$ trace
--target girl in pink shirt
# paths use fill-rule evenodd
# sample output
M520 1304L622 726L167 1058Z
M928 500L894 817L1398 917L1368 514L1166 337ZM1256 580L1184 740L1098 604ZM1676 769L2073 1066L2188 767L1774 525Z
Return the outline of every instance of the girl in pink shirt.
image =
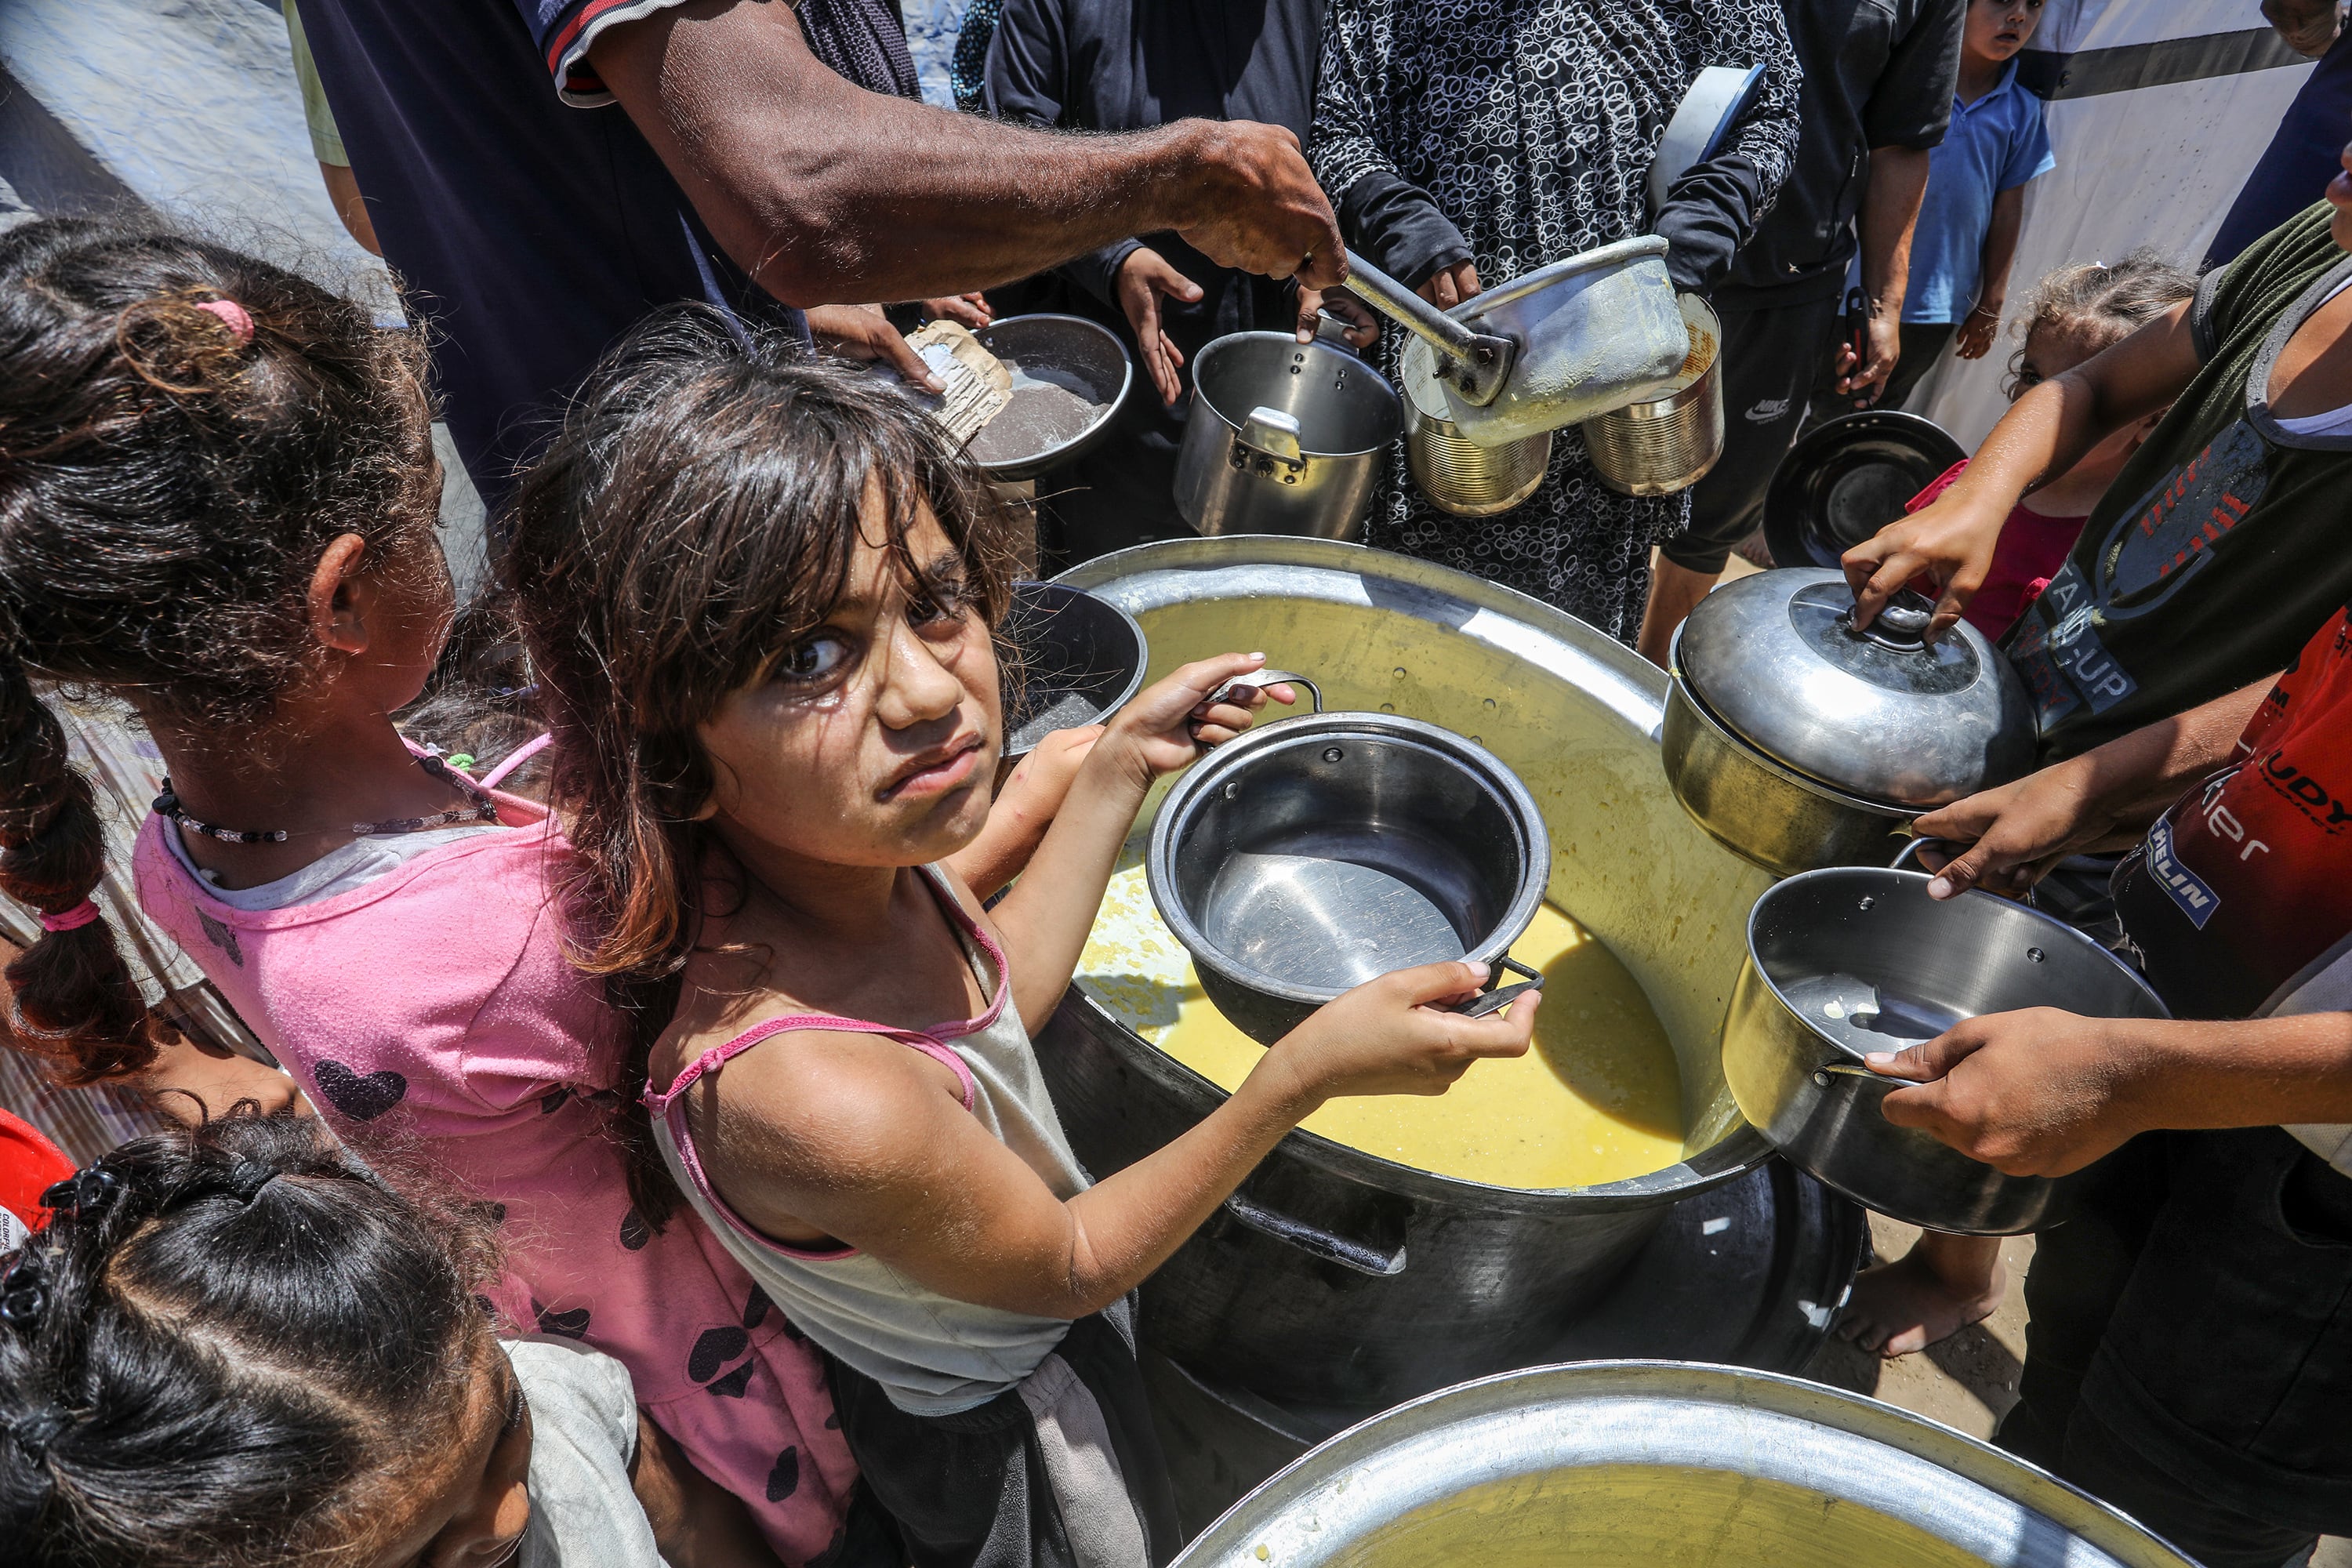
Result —
M41 910L47 935L8 968L15 1040L83 1080L136 1073L166 1087L194 1047L152 1024L106 922L90 902L101 843L89 784L67 765L63 734L32 682L58 681L131 704L160 748L170 783L141 836L135 868L142 906L182 943L347 1145L420 1158L492 1208L518 1288L506 1306L523 1330L582 1339L627 1365L639 1402L698 1467L750 1505L771 1549L794 1564L823 1557L839 1540L855 1471L814 1353L698 1219L633 1193L620 1151L624 1024L572 964L546 882L570 851L542 808L483 786L404 742L392 719L426 683L450 618L451 585L435 535L439 494L420 341L299 278L210 244L83 221L41 220L0 237L0 890Z

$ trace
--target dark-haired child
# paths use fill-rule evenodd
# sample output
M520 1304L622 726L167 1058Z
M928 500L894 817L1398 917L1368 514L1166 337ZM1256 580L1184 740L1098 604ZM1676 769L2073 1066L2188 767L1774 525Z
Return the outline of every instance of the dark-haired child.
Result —
M173 1045L152 1037L107 921L89 900L103 851L91 796L33 681L56 680L128 701L159 747L172 786L143 826L136 868L142 906L182 944L340 1136L365 1159L410 1148L469 1194L501 1205L508 1263L532 1290L531 1327L583 1340L627 1366L638 1398L702 1471L745 1499L778 1553L803 1563L833 1542L854 1472L814 1357L699 1220L636 1206L614 1142L624 1031L593 984L572 967L545 881L565 842L539 805L488 790L404 743L391 717L416 697L438 655L452 605L435 528L438 490L419 343L302 279L207 243L82 221L41 220L0 236L0 890L44 911L47 935L8 967L14 1042L88 1079L140 1069L170 1082Z
M1186 665L1147 689L1108 723L1021 880L988 912L945 861L980 831L1003 728L992 629L1008 601L1010 522L927 416L884 388L690 314L645 328L593 377L547 455L518 489L508 574L526 589L525 633L555 720L554 800L571 823L589 964L646 994L677 996L650 1058L654 1127L670 1175L744 1267L826 1353L835 1397L859 1467L917 1563L1139 1568L1175 1549L1173 1510L1134 1363L1124 1301L1300 1119L1340 1094L1441 1091L1477 1057L1525 1052L1534 1008L1473 1020L1423 1005L1475 989L1484 967L1457 962L1397 972L1348 993L1276 1044L1233 1097L1171 1145L1093 1184L1064 1137L1024 1026L1047 1018L1068 983L1119 850L1154 780L1248 725L1255 704L1215 696L1264 656L1234 653Z
M0 1541L19 1568L448 1568L508 1562L528 1568L714 1568L772 1563L743 1509L685 1466L638 1412L626 1372L610 1359L564 1340L499 1340L478 1294L495 1274L496 1245L470 1205L398 1194L305 1118L236 1115L125 1145L43 1194L56 1220L0 1260Z

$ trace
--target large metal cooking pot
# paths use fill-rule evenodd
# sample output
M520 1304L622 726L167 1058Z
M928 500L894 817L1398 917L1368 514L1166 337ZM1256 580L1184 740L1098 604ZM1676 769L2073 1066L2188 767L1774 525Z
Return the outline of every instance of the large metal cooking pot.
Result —
M1261 331L1229 334L1204 346L1193 363L1194 390L1177 468L1174 500L1188 522L1201 534L1271 533L1350 540L1360 535L1386 447L1402 430L1402 411L1396 391L1380 373L1348 350L1323 340L1301 345L1291 334Z
M1904 869L1842 868L1812 871L1779 883L1758 901L1748 922L1750 957L1737 984L1723 1038L1724 1071L1743 1112L1785 1155L1832 1187L1900 1220L1948 1232L1998 1236L2044 1228L2065 1218L2077 1198L2082 1177L2010 1176L1960 1153L1925 1131L1887 1122L1881 1102L1902 1083L1875 1075L1861 1060L1867 1052L1903 1049L1979 1015L2050 1005L2091 1017L2166 1018L2166 1009L2141 978L2087 936L2031 908L1977 890L1943 902L1927 897L1928 875Z
M1721 363L1722 328L1715 310L1696 295L1684 295L1679 301L1689 335L1689 357L1660 396L1605 413L1581 425L1589 458L1605 483L1623 494L1660 497L1691 488L1710 471L1722 453L1725 437Z
M1673 1362L1603 1362L1534 1369L1461 1385L1383 1414L1320 1446L1259 1488L1195 1540L1177 1560L1177 1568L1409 1568L1475 1563L1485 1568L2194 1568L2193 1563L2122 1514L1991 1446L1867 1397L1769 1373Z
M1152 898L1171 931L1192 955L1205 994L1225 1018L1261 1044L1271 1044L1352 986L1396 970L1465 957L1499 969L1543 900L1550 855L1544 825L1523 784L1485 749L1437 726L1388 713L1336 712L1297 716L1256 727L1187 771L1166 798L1153 826L1147 864ZM1542 982L1528 970L1532 984L1490 990L1463 1010L1481 1014Z
M1688 334L1664 262L1667 242L1644 235L1549 263L1442 312L1351 251L1345 287L1433 347L1454 424L1472 442L1491 447L1539 435L1657 395L1671 383L1689 354Z
M1549 831L1548 895L1603 942L1641 984L1679 1060L1686 1131L1682 1162L1624 1183L1551 1192L1498 1188L1420 1171L1301 1131L1287 1135L1225 1206L1142 1288L1143 1335L1176 1360L1270 1397L1325 1404L1388 1405L1449 1382L1541 1358L1578 1311L1607 1288L1675 1203L1755 1167L1769 1148L1740 1118L1721 1075L1720 1029L1744 952L1744 914L1769 880L1695 826L1663 786L1656 752L1665 677L1626 648L1556 609L1486 582L1407 557L1324 541L1255 536L1155 542L1087 563L1063 576L1134 615L1150 640L1153 679L1183 662L1235 647L1264 648L1272 663L1316 672L1334 707L1415 718L1465 733L1523 782ZM1094 1173L1106 1175L1167 1144L1223 1102L1225 1092L1129 1030L1080 984L1042 1033L1040 1061L1076 1151Z
M1696 820L1727 847L1780 876L1830 865L1885 865L1911 817L2027 773L2033 762L2036 734L2027 693L2007 661L1974 627L1960 622L1932 646L1922 639L1932 608L1919 595L1899 593L1865 632L1852 626L1853 596L1838 571L1793 567L1748 576L1706 595L1678 630L1669 650L1674 686L1666 706L1662 758L1673 792Z

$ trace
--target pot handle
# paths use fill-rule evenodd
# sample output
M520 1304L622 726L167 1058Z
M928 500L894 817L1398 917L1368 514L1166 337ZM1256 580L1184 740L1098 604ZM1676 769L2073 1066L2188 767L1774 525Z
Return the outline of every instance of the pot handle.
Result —
M1493 988L1468 1001L1446 1009L1465 1017L1479 1017L1498 1010L1522 995L1543 989L1544 977L1540 973L1517 962L1506 953L1497 959L1496 966L1524 977L1524 983Z
M1340 285L1411 332L1429 342L1437 352L1439 378L1454 384L1466 401L1480 407L1494 402L1509 373L1518 347L1513 339L1477 331L1441 311L1351 250L1345 252L1349 273Z
M1406 1269L1406 1249L1402 1244L1391 1253L1335 1235L1296 1218L1265 1208L1236 1193L1226 1199L1223 1207L1235 1218L1254 1229L1310 1255L1374 1278L1394 1277Z
M1311 679L1292 671L1269 668L1236 677L1227 681L1205 700L1212 705L1229 700L1239 688L1262 689L1273 684L1290 683L1306 688L1313 700L1313 712L1319 714L1326 710L1325 700L1318 683Z
M1835 1077L1852 1077L1886 1085L1891 1088L1901 1086L1906 1080L1886 1078L1860 1064L1832 1060L1817 1064L1811 1075L1817 1087L1828 1088Z
M1969 847L1958 841L1922 836L1910 839L1889 865L1892 869L1913 869L1927 873L1927 868L1918 861L1919 852L1929 844L1942 846L1947 852L1947 859L1955 858ZM2015 900L2030 908L2039 908L2033 889L2029 889Z
M1234 439L1240 446L1261 456L1274 459L1294 468L1305 467L1299 420L1293 415L1273 407L1261 405L1250 410Z

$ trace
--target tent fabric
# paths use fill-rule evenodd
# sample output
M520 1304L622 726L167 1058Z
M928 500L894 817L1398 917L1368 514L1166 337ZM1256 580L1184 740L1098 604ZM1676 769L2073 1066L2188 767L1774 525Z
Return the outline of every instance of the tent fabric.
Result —
M2136 248L2150 247L2193 268L2313 67L2271 36L2254 0L2052 0L2020 70L2022 80L2057 83L2046 117L2057 167L2027 186L2021 243L2007 292L2014 305L2044 273L2075 261L2112 261ZM1934 419L1972 450L2008 405L2000 387L2016 344L2006 324L1993 352L1974 363L1946 356L1913 395L1907 406Z

